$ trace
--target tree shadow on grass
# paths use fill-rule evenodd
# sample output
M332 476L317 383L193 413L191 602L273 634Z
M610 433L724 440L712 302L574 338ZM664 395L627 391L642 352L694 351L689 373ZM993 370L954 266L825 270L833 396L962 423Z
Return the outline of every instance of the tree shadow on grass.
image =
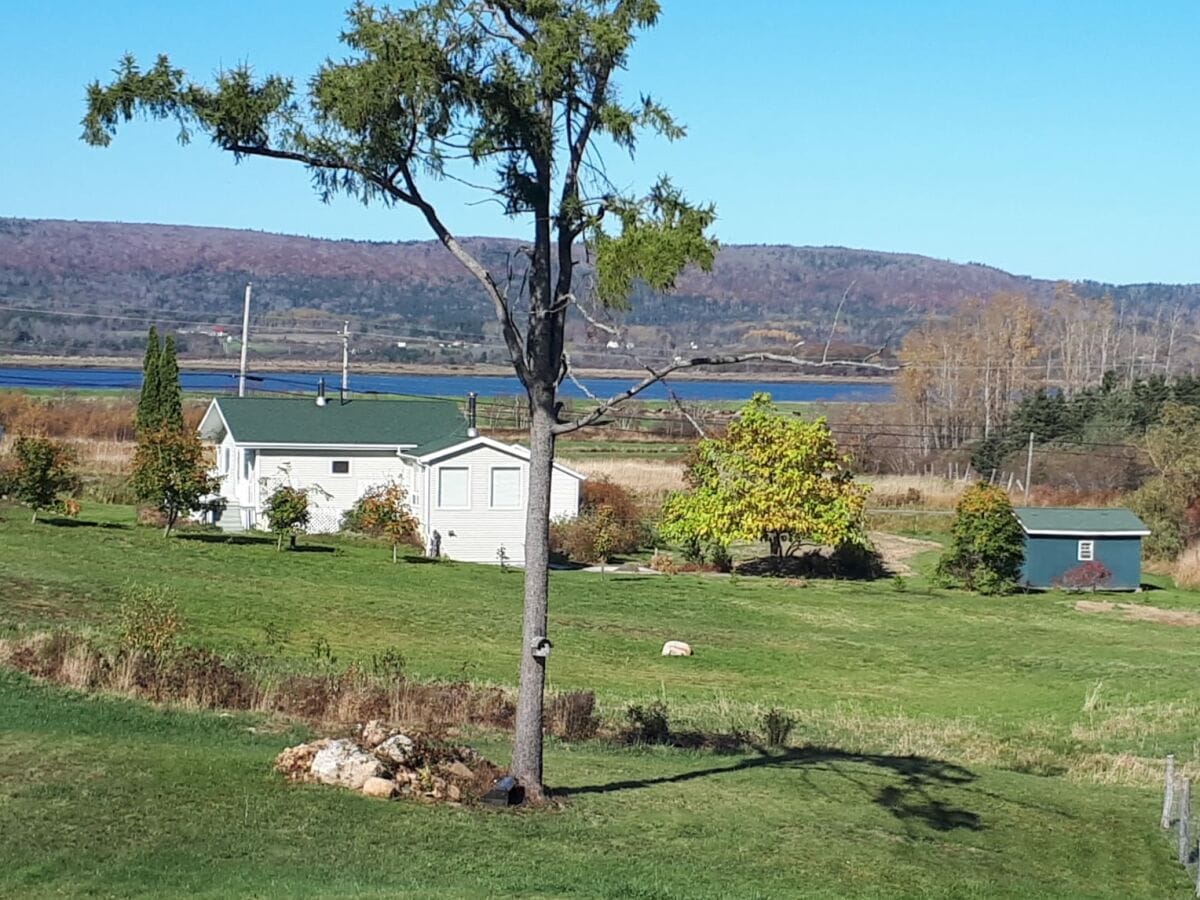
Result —
M92 520L84 520L56 517L51 518L40 518L38 522L49 526L63 528L96 528L108 530L129 530L132 526L128 524L109 522L99 522Z
M959 830L980 831L986 827L978 813L954 806L931 795L931 791L940 788L961 789L975 782L979 776L962 766L923 757L852 753L832 748L807 746L778 753L765 753L727 765L708 767L650 779L621 781L562 789L555 792L565 796L610 793L685 782L736 772L764 768L793 769L804 772L817 770L834 773L870 797L872 802L902 821L919 823L940 832ZM888 780L882 787L874 780L880 774Z
M278 543L276 538L269 536L252 535L239 533L234 534L207 532L179 532L174 536L179 540L215 544L252 546L269 545L273 547ZM285 548L280 552L303 553L336 553L336 548L326 545L303 543L299 543L294 546Z

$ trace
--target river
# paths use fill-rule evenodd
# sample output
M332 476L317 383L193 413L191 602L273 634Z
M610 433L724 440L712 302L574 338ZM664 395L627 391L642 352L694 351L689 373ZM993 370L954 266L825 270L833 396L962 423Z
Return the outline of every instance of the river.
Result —
M890 402L893 398L892 385L884 383L823 381L811 382L716 379L671 381L671 388L680 398L693 401L744 401L757 391L769 392L779 402ZM360 374L351 372L350 388L353 392L391 395L460 397L473 390L481 396L511 396L522 392L516 377L472 375ZM141 370L61 367L44 368L0 367L0 388L131 389L140 386ZM315 393L318 378L323 374L331 393L336 392L341 374L306 371L282 371L248 375L248 392ZM191 371L181 370L181 384L185 391L227 393L237 389L237 372ZM589 378L582 383L597 396L606 397L628 388L634 381L616 378ZM669 398L665 386L658 384L641 393L641 399L660 400ZM568 380L561 391L567 396L578 398L586 395Z

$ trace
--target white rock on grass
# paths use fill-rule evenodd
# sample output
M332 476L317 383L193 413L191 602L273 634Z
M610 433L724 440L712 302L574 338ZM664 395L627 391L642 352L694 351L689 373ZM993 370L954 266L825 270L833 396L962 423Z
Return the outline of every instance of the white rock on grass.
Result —
M374 754L378 759L395 766L405 765L411 757L414 747L414 741L409 737L403 734L395 734L380 743L374 750Z
M689 644L683 641L671 640L663 644L661 656L693 656L693 651Z
M320 783L345 786L353 790L361 790L368 779L384 775L384 767L381 762L350 740L334 740L319 751L313 759L311 770L313 777Z
M395 793L397 789L397 784L393 780L377 777L371 777L366 780L361 790L364 795L369 797L383 799L390 799Z

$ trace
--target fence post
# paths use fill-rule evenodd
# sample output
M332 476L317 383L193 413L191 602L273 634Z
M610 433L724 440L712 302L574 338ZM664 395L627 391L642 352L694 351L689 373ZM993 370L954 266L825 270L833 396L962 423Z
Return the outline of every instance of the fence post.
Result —
M1189 861L1191 848L1190 829L1190 780L1184 778L1181 783L1180 804L1178 819L1178 862L1186 867Z
M1174 795L1174 755L1167 755L1166 761L1164 795L1162 812L1160 824L1162 829L1168 829L1171 824L1172 810Z

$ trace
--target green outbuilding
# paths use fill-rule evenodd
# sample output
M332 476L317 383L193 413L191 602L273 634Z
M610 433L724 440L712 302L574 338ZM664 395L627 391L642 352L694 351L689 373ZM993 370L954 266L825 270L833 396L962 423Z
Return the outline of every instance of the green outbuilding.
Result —
M1025 534L1025 559L1022 571L1022 583L1029 588L1086 587L1108 590L1140 590L1141 584L1142 540L1151 533L1144 523L1129 509L1055 508L1020 507L1013 510Z

